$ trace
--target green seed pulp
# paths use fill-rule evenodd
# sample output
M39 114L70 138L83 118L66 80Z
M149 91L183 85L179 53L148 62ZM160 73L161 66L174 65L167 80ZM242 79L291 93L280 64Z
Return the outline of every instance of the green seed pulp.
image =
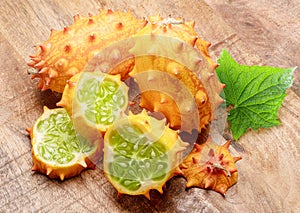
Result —
M91 151L94 147L91 147L86 139L76 134L69 116L65 110L57 110L56 112L51 114L46 118L40 120L37 125L37 130L39 135L43 135L41 141L38 141L38 151L41 157L48 161L52 161L59 164L66 164L72 161L75 157L75 153L87 153Z
M133 191L138 190L142 185L142 181L160 181L166 177L168 170L168 157L166 153L166 148L158 141L150 142L140 129L134 126L124 125L122 127L112 131L109 140L110 145L113 149L114 155L113 157L114 161L108 164L109 173L113 179L126 188Z
M97 78L90 78L92 79L85 80L81 88L78 89L76 94L79 102L87 104L87 108L85 112L85 117L92 123L106 125L111 125L116 120L117 116L122 109L126 104L125 100L127 94L123 90L119 88L119 84L111 79L105 78L101 81Z

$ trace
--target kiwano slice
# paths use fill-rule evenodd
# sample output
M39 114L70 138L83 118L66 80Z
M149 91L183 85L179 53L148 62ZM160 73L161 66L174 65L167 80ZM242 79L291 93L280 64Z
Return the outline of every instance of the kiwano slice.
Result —
M119 194L140 195L144 195L150 200L149 190L154 189L163 194L162 188L170 178L177 174L178 170L178 166L182 161L182 154L188 145L181 140L177 132L165 125L166 119L160 120L149 116L144 109L140 114L135 115L130 112L128 117L123 117L107 130L104 139L104 174L111 183L117 190Z
M44 112L40 118L36 122L33 128L28 130L30 133L32 146L33 166L33 171L38 171L49 176L51 178L59 178L62 180L75 176L85 169L91 168L95 168L95 164L101 157L102 147L103 143L99 141L89 141L75 132L72 122L64 108L51 109L51 110L44 106Z
M238 173L235 164L242 157L232 157L228 149L230 145L230 141L226 142L223 146L219 146L212 141L210 136L207 141L201 145L195 144L194 148L190 154L186 158L180 166L181 171L183 172L183 176L187 179L187 187L198 187L206 189L211 189L225 195L227 189L236 183L238 179Z
M85 136L90 138L94 133L99 134L99 132L104 133L108 127L123 115L128 105L128 88L125 83L120 80L120 75L112 75L100 72L83 72L76 75L69 80L66 86L61 100L57 105L65 108L74 121L74 125L77 132ZM92 132L95 128L96 132Z

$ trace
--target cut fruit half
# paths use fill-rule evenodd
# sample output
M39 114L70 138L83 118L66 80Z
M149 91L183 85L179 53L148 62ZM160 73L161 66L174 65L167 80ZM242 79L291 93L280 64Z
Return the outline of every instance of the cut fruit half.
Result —
M231 141L226 142L223 146L215 144L210 136L207 141L201 145L195 144L194 148L190 154L188 155L180 166L182 172L187 181L186 187L198 187L206 189L211 189L224 195L228 189L232 186L237 183L238 177L238 172L235 163L243 158L240 157L233 157L229 151L229 147L231 143Z
M163 194L162 188L169 179L176 175L178 171L176 168L182 160L182 153L188 145L188 143L184 143L180 138L177 131L171 129L165 125L166 119L158 120L154 117L150 117L144 109L142 113L134 115L130 112L128 117L122 118L107 130L104 139L104 174L117 190L119 194L140 195L144 195L149 198L149 191L154 188Z
M107 130L106 129L122 116L127 108L128 104L128 88L126 84L120 80L120 75L112 75L100 72L83 72L72 77L66 86L61 100L57 105L65 108L73 120L76 131L85 136L90 138L93 130L97 130L103 133Z
M33 164L34 164L32 169L47 175L52 178L59 178L62 180L75 176L85 169L90 168L95 168L95 165L99 159L100 161L103 144L103 141L89 141L75 132L72 121L64 108L51 109L51 110L44 106L44 112L40 118L36 122L33 128L27 130L30 132L32 147Z

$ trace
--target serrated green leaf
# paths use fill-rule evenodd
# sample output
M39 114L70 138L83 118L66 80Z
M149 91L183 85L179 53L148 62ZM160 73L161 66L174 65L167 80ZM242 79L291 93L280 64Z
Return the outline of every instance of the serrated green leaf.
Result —
M232 107L228 114L228 120L234 139L237 140L250 128L256 130L259 128L266 128L281 124L277 117L278 111L286 94L286 90L293 84L293 71L297 68L282 68L263 66L247 66L238 64L229 54L226 50L223 50L218 61L219 65L216 70L218 77L222 83L226 84L224 91L226 105Z

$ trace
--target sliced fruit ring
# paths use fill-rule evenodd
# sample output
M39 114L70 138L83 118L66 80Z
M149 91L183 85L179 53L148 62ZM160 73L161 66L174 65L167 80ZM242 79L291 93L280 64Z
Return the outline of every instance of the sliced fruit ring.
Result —
M122 118L107 130L104 139L104 171L105 175L112 184L118 191L119 194L139 195L144 195L149 198L149 191L154 188L163 194L162 188L168 180L176 174L176 168L180 163L182 159L182 153L189 144L183 142L178 135L178 132L171 129L165 125L166 119L158 120L154 117L150 117L144 109L142 113L134 115L130 112L128 117Z
M102 146L103 142L97 141L91 142L81 136L77 135L73 127L72 121L64 108L51 109L51 110L44 106L44 112L40 118L36 122L33 128L28 130L30 132L32 147L32 153L34 165L32 169L47 175L52 178L59 178L62 180L77 175L86 168L95 168L95 163L101 158Z
M100 72L83 72L72 77L66 86L61 100L57 105L65 108L73 120L76 131L86 137L91 137L91 134L99 134L98 131L104 133L106 129L122 116L127 108L128 104L128 88L125 83L120 80L120 75L111 75ZM96 129L98 132L91 132Z

